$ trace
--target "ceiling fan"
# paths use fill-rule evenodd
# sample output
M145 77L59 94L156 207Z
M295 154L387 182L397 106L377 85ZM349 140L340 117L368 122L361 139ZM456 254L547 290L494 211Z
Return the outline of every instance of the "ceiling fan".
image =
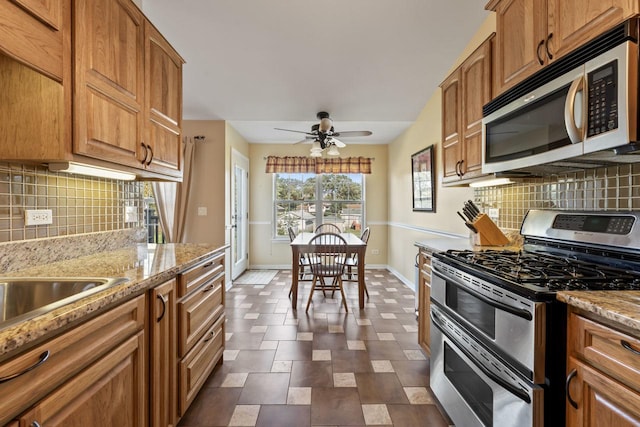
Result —
M296 144L307 141L313 141L313 145L311 149L311 157L318 157L323 150L328 147L330 148L329 155L338 155L339 153L335 147L341 148L346 146L345 143L337 139L337 137L346 137L369 136L373 133L370 131L349 131L335 132L333 124L328 112L321 111L317 113L316 117L321 121L317 124L313 125L310 132L278 128L274 128L277 130L300 133L306 134L305 139L294 143Z

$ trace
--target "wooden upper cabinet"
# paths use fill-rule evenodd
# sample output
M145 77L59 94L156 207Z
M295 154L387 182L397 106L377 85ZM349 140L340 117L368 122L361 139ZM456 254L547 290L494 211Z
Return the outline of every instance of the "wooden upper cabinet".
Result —
M1 0L0 5L0 51L42 73L59 81L63 81L65 53L65 35L69 28L70 15L69 0Z
M461 103L460 96L460 70L458 69L453 73L441 84L442 94L442 137L444 178L459 179L459 173L458 169L462 155L460 135L460 127L461 123L460 108Z
M475 51L465 61L461 66L462 94L461 98L463 147L464 151L464 164L460 165L464 178L473 178L481 175L482 157L482 107L492 99L492 76L491 72L492 66L491 40L487 40Z
M496 15L496 56L497 60L494 68L496 88L496 92L500 93L542 68L546 61L544 40L547 34L546 7L544 0L504 0L497 3L495 7Z
M182 115L182 66L184 61L155 28L149 22L145 22L145 48L146 56L145 73L146 131L144 141L149 151L149 155L146 162L149 169L164 174L181 176L183 151L181 137Z
M80 154L132 167L140 167L143 150L141 146L143 125L144 59L143 51L144 47L143 14L128 0L75 0L74 38L75 64L74 117L74 152Z
M628 18L640 12L640 6L638 0L609 0L585 2L584 0L491 0L485 8L496 12L496 47L497 51L495 70L496 94L502 93L542 68Z
M441 85L442 95L443 169L444 167L443 184L464 184L483 175L481 170L482 162L482 107L491 100L492 92L492 36L483 42Z
M557 57L561 57L602 33L636 14L640 13L640 3L636 0L607 0L586 2L582 0L547 0L549 18L548 23L550 39L550 49Z

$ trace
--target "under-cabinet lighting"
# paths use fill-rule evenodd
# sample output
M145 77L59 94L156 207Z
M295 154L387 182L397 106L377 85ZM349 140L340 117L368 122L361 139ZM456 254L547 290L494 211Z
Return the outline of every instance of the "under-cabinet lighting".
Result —
M469 186L474 188L492 186L496 186L510 184L514 183L516 182L509 178L491 178L493 179L488 179L474 182L470 183Z
M115 170L101 167L71 162L56 162L48 164L49 170L53 172L63 172L73 174L77 174L98 177L130 181L135 179L137 175L134 174Z

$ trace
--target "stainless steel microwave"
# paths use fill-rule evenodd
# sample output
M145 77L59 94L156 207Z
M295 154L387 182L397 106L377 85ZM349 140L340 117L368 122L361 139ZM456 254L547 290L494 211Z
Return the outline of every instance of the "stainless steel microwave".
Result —
M500 97L485 106L483 121L483 172L488 173L512 171L548 171L591 168L613 163L631 163L639 160L638 135L638 40L629 36L630 29L626 28L626 38L613 47L603 46L602 42L596 47L587 46L566 58L549 70L544 69L533 77L533 81L526 81Z

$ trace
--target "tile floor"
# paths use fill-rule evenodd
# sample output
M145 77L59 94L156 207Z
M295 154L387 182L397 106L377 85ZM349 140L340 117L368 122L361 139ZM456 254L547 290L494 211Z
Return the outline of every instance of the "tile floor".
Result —
M217 367L179 424L184 427L243 426L278 427L382 425L407 427L420 426L441 427L450 425L435 403L429 387L429 362L417 344L417 324L414 312L414 293L387 270L366 270L366 280L370 296L363 311L358 309L357 283L345 283L349 310L346 314L337 293L334 299L316 291L308 314L303 311L309 294L309 283L301 283L297 312L292 310L288 295L292 272L283 270L267 285L234 285L226 295L226 345L223 364Z

